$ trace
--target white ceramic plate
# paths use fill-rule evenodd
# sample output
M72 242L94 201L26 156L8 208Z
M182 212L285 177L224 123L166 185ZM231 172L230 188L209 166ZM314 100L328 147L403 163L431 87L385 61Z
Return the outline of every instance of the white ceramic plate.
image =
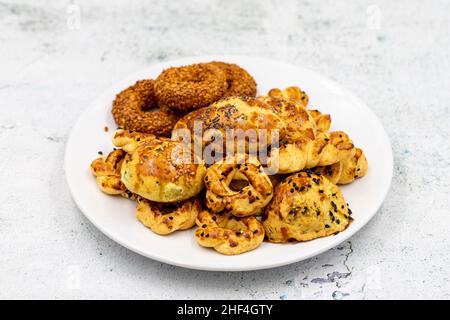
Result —
M354 234L374 216L382 203L389 189L393 171L393 158L389 139L381 123L368 107L350 92L331 80L307 69L286 63L254 57L230 56L205 56L166 62L142 70L103 93L82 115L74 127L67 144L65 162L67 180L74 199L81 210L94 225L113 240L130 249L149 258L175 265L193 269L227 271L254 270L281 266L315 256L337 245ZM276 244L264 243L254 251L235 256L224 256L211 249L201 248L193 238L194 229L175 233L168 236L160 236L155 234L135 219L135 203L119 196L108 196L99 191L89 169L90 162L98 156L98 150L106 154L112 150L111 138L116 127L110 111L112 102L116 94L139 79L154 78L166 67L218 60L236 63L248 70L258 82L258 94L263 94L273 87L283 88L292 85L300 86L310 96L310 105L332 115L332 130L344 130L351 136L357 146L363 149L369 161L369 170L366 176L349 185L342 187L342 191L353 212L354 221L347 230L336 235L296 244ZM109 132L104 131L105 126L109 127Z

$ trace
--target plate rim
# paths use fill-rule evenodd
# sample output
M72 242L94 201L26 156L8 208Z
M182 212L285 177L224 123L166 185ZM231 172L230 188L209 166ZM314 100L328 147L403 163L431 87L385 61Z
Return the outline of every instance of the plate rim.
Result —
M275 268L288 265L308 259L321 254L337 246L347 240L354 235L372 219L380 209L384 202L391 188L394 168L394 162L391 142L387 133L382 123L376 114L354 93L333 79L301 65L284 61L262 57L249 55L202 55L198 56L191 56L179 58L172 60L166 60L143 67L121 80L114 83L103 91L81 112L71 129L65 146L64 163L64 172L71 196L78 208L89 221L100 231L113 241L132 251L150 259L179 267L196 270L209 271L221 271L230 272L251 271ZM120 237L112 235L107 229L93 219L74 191L75 188L70 178L69 163L70 165L69 151L72 147L74 139L73 134L80 125L84 117L110 92L115 88L119 87L123 83L129 82L133 79L141 72L143 68L155 68L169 63L175 65L180 65L202 61L211 61L215 60L232 61L241 59L251 59L300 68L340 90L348 97L350 97L357 103L359 108L364 108L366 113L379 125L385 140L388 154L384 155L389 166L388 181L383 190L382 199L376 208L365 218L359 218L364 220L351 232L347 233L343 232L343 237L336 242L332 242L310 253L297 258L288 260L262 264L256 264L252 267L228 267L224 268L207 266L203 267L201 265L182 263L141 250Z

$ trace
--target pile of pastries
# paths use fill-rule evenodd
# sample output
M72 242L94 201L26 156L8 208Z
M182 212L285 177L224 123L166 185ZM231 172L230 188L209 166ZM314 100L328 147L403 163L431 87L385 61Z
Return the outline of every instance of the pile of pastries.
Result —
M366 174L368 163L363 151L355 146L349 136L341 131L330 131L331 116L309 108L307 94L295 86L284 89L273 89L263 96L256 97L256 82L246 70L234 64L216 61L166 69L154 80L141 80L118 94L112 105L112 113L118 126L111 141L115 147L112 152L93 161L90 166L100 190L109 195L120 195L136 202L136 218L156 234L167 235L196 227L195 238L200 246L214 249L220 253L228 255L240 254L257 248L264 240L275 243L306 241L335 234L346 229L352 221L352 213L337 185L350 183ZM230 132L254 132L254 135L233 135L224 149L225 141L218 138L228 136ZM254 152L253 145L264 146L266 153Z

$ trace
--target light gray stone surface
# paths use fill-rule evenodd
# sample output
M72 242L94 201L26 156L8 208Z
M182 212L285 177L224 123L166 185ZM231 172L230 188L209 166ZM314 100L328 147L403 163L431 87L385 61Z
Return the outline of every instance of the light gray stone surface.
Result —
M276 299L427 298L450 298L450 169L450 111L450 1L198 1L32 1L0 0L0 298L272 298ZM65 145L70 129L85 107L106 88L142 67L163 60L202 54L248 54L280 59L308 67L333 78L360 96L380 118L391 138L395 160L395 172L391 190L382 208L369 224L349 241L313 259L276 269L254 272L225 273L192 271L155 262L132 252L110 240L87 221L73 202L65 182L63 159Z

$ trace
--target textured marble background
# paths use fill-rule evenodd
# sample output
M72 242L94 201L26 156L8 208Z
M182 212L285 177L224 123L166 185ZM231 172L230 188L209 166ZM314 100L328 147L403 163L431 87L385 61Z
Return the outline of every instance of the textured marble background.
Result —
M0 0L0 298L272 298L276 299L427 298L450 298L450 172L449 168L450 146L450 1L396 1L160 1L46 1ZM103 90L144 66L164 60L193 55L228 53L264 56L303 65L333 78L360 96L380 118L391 138L395 160L395 172L391 191L378 214L364 229L344 244L310 260L275 269L255 272L229 273L192 271L155 262L132 252L111 241L88 222L74 204L66 185L63 167L64 148L70 129L85 107Z

